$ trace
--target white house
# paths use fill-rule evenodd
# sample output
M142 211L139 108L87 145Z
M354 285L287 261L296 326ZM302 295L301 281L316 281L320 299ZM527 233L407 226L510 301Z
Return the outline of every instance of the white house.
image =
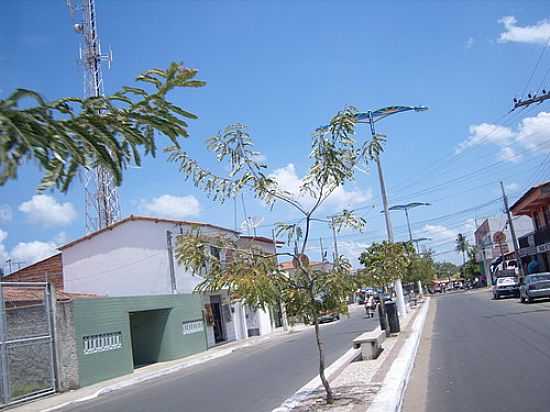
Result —
M132 215L107 227L75 240L61 247L63 266L64 290L70 292L91 293L103 296L140 296L191 293L202 279L185 270L175 261L173 249L176 237L197 228L205 236L223 235L232 238L235 242L239 242L239 232L210 224L142 216ZM203 294L204 313L207 325L208 346L213 346L220 343L248 337L251 323L257 330L257 335L271 332L271 321L267 312L258 313L237 303L232 303L227 290ZM212 251L220 254L224 258L224 251Z

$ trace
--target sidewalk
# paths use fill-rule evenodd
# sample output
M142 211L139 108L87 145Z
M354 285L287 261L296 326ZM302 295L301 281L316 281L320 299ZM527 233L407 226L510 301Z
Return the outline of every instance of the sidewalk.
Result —
M401 331L399 335L387 338L383 344L383 351L376 360L352 361L350 353L348 357L346 366L329 378L334 395L337 400L333 405L327 405L324 399L325 393L322 387L312 381L299 390L296 394L275 411L302 412L326 411L335 412L357 412L361 411L386 412L399 410L407 381L414 361L420 335L428 309L430 297L401 319ZM337 368L343 359L339 359L327 368L327 372L332 368Z
M67 392L57 394L26 403L12 406L9 410L20 412L47 412L59 409L75 403L91 400L107 393L125 388L135 384L154 379L206 362L226 356L238 350L265 342L269 340L300 332L311 327L303 324L297 324L285 332L280 328L267 335L248 338L244 340L229 343L215 347L203 352L183 358L171 361L157 363L136 369L133 373Z

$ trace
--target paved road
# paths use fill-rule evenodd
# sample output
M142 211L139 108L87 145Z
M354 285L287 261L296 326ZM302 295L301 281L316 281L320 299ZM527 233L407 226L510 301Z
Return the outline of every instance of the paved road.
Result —
M472 411L497 412L518 411L527 412L550 411L550 300L527 305L519 303L518 299L490 300L489 292L468 292L440 295L431 301L436 304L431 307L404 403L404 412L445 412Z
M317 355L312 328L299 333L270 340L255 346L239 350L223 358L215 360L166 376L154 381L141 384L103 396L96 400L63 409L65 411L123 412L149 412L153 411L174 412L254 412L271 411L317 374L318 364ZM366 319L363 311L356 311L347 319L321 326L321 332L325 345L329 365L350 348L352 339L367 330L373 329L377 324L377 320Z

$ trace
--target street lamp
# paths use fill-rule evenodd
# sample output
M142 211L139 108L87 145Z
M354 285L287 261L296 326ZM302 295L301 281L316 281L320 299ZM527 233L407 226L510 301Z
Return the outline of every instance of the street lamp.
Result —
M431 205L430 203L422 202L413 202L409 203L400 205L395 205L391 207L388 209L389 211L396 210L404 210L405 212L407 223L409 235L409 239L412 243L413 239L409 217L408 210L416 207L423 206L427 206Z
M359 112L354 115L356 122L361 123L369 124L372 138L376 138L375 123L391 115L409 111L421 112L429 109L425 106L389 106L372 111ZM376 156L376 161L384 210L387 238L390 243L394 243L393 229L391 223L389 212L388 202L381 164L380 160L380 156ZM400 314L405 315L406 309L401 281L399 278L394 283L397 296L397 305ZM325 129L330 126L322 126L321 129Z
M423 241L430 241L433 239L426 237L420 237L422 238L417 238L410 240L415 243L416 243L417 247L418 253L420 253L420 248L419 243Z
M355 118L358 123L367 123L370 125L371 137L376 138L375 123L391 115L408 111L422 112L429 109L425 106L390 106L372 111L362 112L355 114ZM388 241L394 243L393 229L391 223L389 211L388 202L381 164L380 160L380 156L376 156L376 161L384 210L387 235ZM397 278L394 283L394 287L397 295L397 304L400 315L406 315L406 309L401 279Z

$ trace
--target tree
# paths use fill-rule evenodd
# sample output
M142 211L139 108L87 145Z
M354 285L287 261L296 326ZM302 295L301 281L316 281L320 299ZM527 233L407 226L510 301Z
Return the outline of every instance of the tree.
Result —
M380 243L374 243L368 248L362 252L359 258L360 263L364 265L365 269L360 273L365 276L363 279L369 284L379 287L384 287L398 278L404 276L411 262L411 258L406 244L402 243L392 243L384 241Z
M424 284L428 284L432 281L435 276L436 272L435 265L432 258L432 253L430 252L418 254L413 249L413 253L410 254L410 263L407 272L407 274L404 279L407 282L413 282L420 281Z
M209 149L214 152L219 161L228 160L230 171L229 176L221 177L203 168L186 153L177 148L170 149L170 159L178 164L183 173L215 200L223 201L234 196L242 190L248 190L272 207L276 202L285 203L303 216L299 223L277 223L276 228L277 236L284 236L288 251L268 255L252 250L240 250L231 241L222 237L210 238L195 231L177 237L176 254L179 263L203 280L195 291L219 290L226 288L252 306L272 305L282 300L289 314L301 315L310 319L314 327L319 360L319 375L325 390L328 404L334 401L332 390L325 376L325 358L319 327L319 317L322 311L330 309L348 310L343 304L355 287L355 279L352 275L350 263L343 256L337 256L332 268L327 271L315 271L309 264L305 254L312 234L312 223L319 219L315 217L323 204L336 189L354 179L354 166L362 161L366 162L379 154L380 146L376 139L359 146L354 139L355 109L348 108L336 115L330 123L330 127L316 130L313 136L310 155L311 165L300 186L299 195L283 191L275 180L265 174L266 165L260 161L261 157L254 149L253 142L246 127L240 124L229 126L209 141ZM345 209L331 218L331 223L337 231L346 226L361 230L365 225L365 220ZM232 252L232 258L223 264L218 258L209 254L204 246L212 242ZM290 273L281 271L275 264L274 256L286 256L293 260L296 269Z
M381 243L374 243L368 248L362 252L359 258L360 263L364 265L365 269L359 272L359 280L364 284L386 289L387 285L405 274L410 263L409 251L406 243L392 243L385 241ZM385 308L383 298L380 305L382 313L382 321L385 326L386 333L389 337L389 329L386 323Z
M466 259L465 257L467 252L469 248L469 244L465 236L461 233L460 232L457 236L456 241L456 251L462 254L463 262L463 266L465 263Z
M459 267L456 265L450 262L435 262L434 265L436 272L436 276L439 278L449 278L454 274L458 272L459 272Z
M468 258L465 263L463 271L464 273L464 277L471 280L479 273L479 266L476 260L476 249L473 247L469 247L467 252Z
M44 174L38 189L42 190L55 186L64 193L81 167L91 169L99 165L111 173L116 184L120 186L123 172L129 165L141 165L141 150L146 155L156 155L155 133L161 133L169 138L174 147L179 147L179 137L188 137L186 119L197 119L195 115L168 101L167 94L176 88L202 87L206 83L194 79L198 71L172 62L167 70L154 69L145 71L135 79L138 83L153 85L152 93L140 87L126 86L111 96L102 96L83 99L70 97L48 102L37 92L18 88L7 98L0 101L0 186L12 179L16 179L19 167L27 160L34 159Z

